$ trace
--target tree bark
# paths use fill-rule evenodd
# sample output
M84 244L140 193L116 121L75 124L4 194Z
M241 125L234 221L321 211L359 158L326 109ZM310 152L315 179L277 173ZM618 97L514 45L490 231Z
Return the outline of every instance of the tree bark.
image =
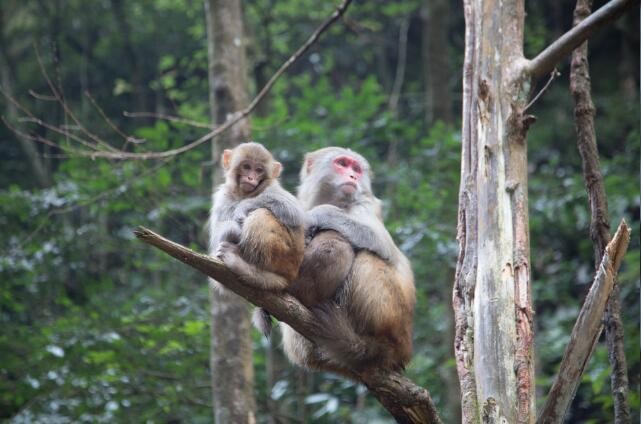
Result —
M582 161L583 174L591 212L590 234L594 247L595 268L598 269L605 251L606 246L610 241L610 228L607 199L599 163L599 157L594 124L595 108L592 101L588 54L588 43L586 42L573 51L571 65L570 86L575 102L575 124L577 135L577 145ZM611 378L611 388L613 396L616 424L626 424L631 422L630 410L628 402L628 387L627 364L624 347L624 335L620 309L620 291L615 279L604 317L606 340L610 365L612 369ZM574 25L579 25L591 12L592 0L578 0L574 13Z
M277 319L288 324L295 330L314 343L322 344L335 337L333 331L318 324L321 320L294 297L286 293L261 290L245 284L219 260L199 253L166 239L150 230L142 228L134 233L141 240L162 250L177 259L214 279L233 292L257 306L265 308ZM351 371L351 379L364 384L399 423L441 423L434 404L428 391L414 383L398 372L382 369L374 368L359 372ZM224 384L231 384L228 380Z
M212 387L215 422L219 424L255 423L254 373L253 369L249 311L249 305L242 298L227 290L221 290L210 283L211 312L211 361ZM205 0L205 9L207 29L209 65L208 72L212 127L227 122L235 111L241 110L248 104L247 85L247 73L242 16L240 0ZM249 120L243 118L226 133L212 141L212 161L215 165L212 174L213 189L220 184L218 164L222 149L250 140Z

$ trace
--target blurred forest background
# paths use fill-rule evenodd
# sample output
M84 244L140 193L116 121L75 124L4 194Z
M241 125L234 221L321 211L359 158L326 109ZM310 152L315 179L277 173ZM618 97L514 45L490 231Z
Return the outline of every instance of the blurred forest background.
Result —
M209 302L206 278L133 238L132 229L141 224L204 252L213 167L209 142L167 161L125 161L63 156L60 150L20 138L6 124L0 126L0 419L15 422L212 422L209 370ZM454 0L358 1L279 81L251 117L253 139L268 146L285 166L283 184L294 191L303 153L329 144L350 147L368 157L375 171L375 192L384 199L386 225L413 264L418 300L415 322L415 356L407 372L414 381L429 388L445 422L455 422L459 408L458 381L453 361L451 289L457 252L455 233L460 165L460 116L464 29L462 4ZM2 0L0 7L0 68L2 89L49 124L80 130L53 98L42 71L61 89L66 103L85 128L116 146L134 151L156 151L180 147L206 133L209 119L208 59L205 15L202 1L174 0ZM531 246L539 398L547 393L593 273L593 252L589 234L589 211L575 139L568 59L559 68L561 75L529 111L538 117L529 134ZM639 14L637 9L590 39L590 57L597 135L612 224L627 218L634 232L620 276L633 419L639 418L639 156ZM386 422L391 419L363 387L328 374L302 372L287 363L275 339L270 345L255 332L253 336L258 421L263 422ZM306 0L256 0L243 3L251 94L257 92L280 65L334 9L335 3ZM607 349L601 343L594 353L569 415L571 423L611 422L612 410ZM530 58L571 26L574 1L540 0L526 2L526 54ZM0 96L0 112L10 126L67 144L74 141L30 120L5 96ZM175 115L204 124L204 128L163 119L124 116L123 111ZM124 140L111 124L145 142L138 144Z

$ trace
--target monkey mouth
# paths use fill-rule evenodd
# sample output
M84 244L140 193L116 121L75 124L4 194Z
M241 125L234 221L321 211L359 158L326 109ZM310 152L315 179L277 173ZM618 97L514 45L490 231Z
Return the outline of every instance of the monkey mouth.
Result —
M352 182L346 182L342 184L341 183L340 187L342 191L348 194L352 194L352 193L356 192L358 187L356 183Z
M241 182L243 183L240 183L240 187L243 193L248 194L252 192L257 188L257 184L253 184L245 182Z

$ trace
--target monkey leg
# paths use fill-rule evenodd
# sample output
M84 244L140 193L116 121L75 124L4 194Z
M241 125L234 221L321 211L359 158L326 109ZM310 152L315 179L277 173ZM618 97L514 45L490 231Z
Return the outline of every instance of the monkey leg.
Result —
M288 291L308 307L322 303L332 298L338 289L346 279L354 261L354 252L352 247L341 235L334 231L322 231L313 238L305 250L303 260L299 270L298 277L290 287Z
M326 371L335 373L354 380L358 380L356 376L352 371L345 367L328 360L313 343L297 332L288 325L281 322L281 330L283 338L283 347L286 355L291 362L297 365L307 369Z
M243 225L239 246L239 251L242 258L262 270L280 275L289 282L295 279L303 259L304 247L304 233L302 228L293 230L281 224L269 210L262 208L252 211L245 219Z
M411 359L412 349L412 325L415 297L411 268L402 263L397 268L368 252L362 251L357 254L346 286L339 301L345 308L356 333L371 341L371 346L366 348L374 355L363 355L379 365L391 368L401 368Z

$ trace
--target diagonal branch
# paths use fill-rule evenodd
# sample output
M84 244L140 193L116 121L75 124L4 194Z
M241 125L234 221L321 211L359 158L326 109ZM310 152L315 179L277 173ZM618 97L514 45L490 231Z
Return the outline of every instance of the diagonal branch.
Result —
M564 353L558 373L548 395L542 411L537 421L538 424L549 424L562 422L580 381L602 329L602 319L608 299L612 290L617 273L627 249L630 237L630 230L626 223L622 220L613 238L606 248L601 262L589 292L585 300L571 334L570 341Z
M531 60L528 66L530 74L536 79L550 73L557 63L562 59L567 56L578 46L588 38L598 29L615 20L628 10L639 4L639 0L611 0L580 23L567 32Z
M262 290L244 284L242 280L227 268L223 262L209 256L201 254L163 237L146 228L141 227L134 233L140 240L157 248L212 278L227 288L255 305L266 309L279 320L285 322L312 342L321 345L328 339L338 337L332 330L321 326L313 311L307 308L294 297L286 293ZM414 383L400 373L378 368L361 371L352 371L352 377L365 385L398 422L407 423L441 423L434 404L428 391Z

